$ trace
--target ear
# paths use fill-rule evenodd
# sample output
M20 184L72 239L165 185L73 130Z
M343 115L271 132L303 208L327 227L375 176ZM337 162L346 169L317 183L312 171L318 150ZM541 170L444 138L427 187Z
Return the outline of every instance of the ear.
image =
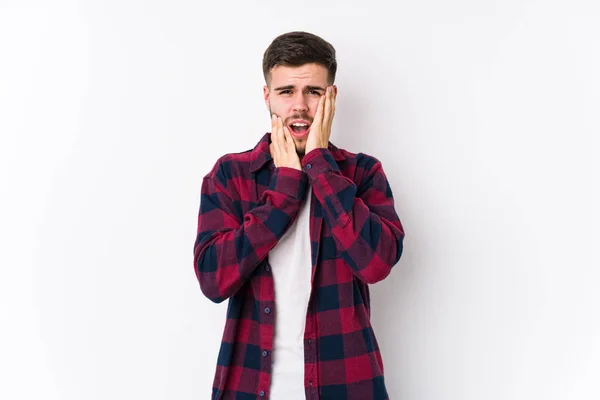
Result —
M269 101L270 97L270 91L268 87L267 85L263 86L263 94L265 103L267 107L267 109L270 109Z
M333 90L334 98L337 97L338 91L338 89L336 85L334 85L332 86Z

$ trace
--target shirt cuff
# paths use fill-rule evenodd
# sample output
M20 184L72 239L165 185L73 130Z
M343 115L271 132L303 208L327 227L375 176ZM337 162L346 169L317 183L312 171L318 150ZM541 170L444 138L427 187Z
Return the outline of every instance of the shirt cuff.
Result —
M301 162L303 171L308 175L311 180L321 173L337 171L341 172L332 154L328 148L315 148L308 153L303 157Z

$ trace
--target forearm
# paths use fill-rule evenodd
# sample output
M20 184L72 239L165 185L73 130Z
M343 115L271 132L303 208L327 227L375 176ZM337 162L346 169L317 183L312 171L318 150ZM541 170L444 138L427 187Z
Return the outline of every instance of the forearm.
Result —
M203 193L199 215L197 236L194 246L194 265L201 289L205 296L218 303L235 294L251 276L256 268L281 238L297 216L301 204L306 195L308 177L301 171L290 168L277 168L272 177L269 187L265 190L260 204L245 214L242 221L236 219L233 212L223 212L224 207L218 208L216 203L222 203L218 188L213 181L206 177L203 183Z
M317 149L305 156L302 163L312 165L307 171L315 194L323 208L325 221L329 226L340 254L357 277L367 283L375 283L388 276L392 268L400 259L403 247L404 230L394 207L394 202L389 185L382 168L381 163L377 162L369 166L361 185L361 193L358 193L358 187L353 181L342 174L329 151L325 149Z

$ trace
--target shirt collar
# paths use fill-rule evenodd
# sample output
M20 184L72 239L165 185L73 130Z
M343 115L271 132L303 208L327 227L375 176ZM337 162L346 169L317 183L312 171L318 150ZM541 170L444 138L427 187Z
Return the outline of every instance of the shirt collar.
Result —
M266 132L262 137L255 147L251 150L251 154L250 171L253 172L263 167L265 163L272 160L272 157L270 153L269 146L271 142L270 132ZM332 154L335 160L338 161L345 160L346 158L342 151L329 140L328 149Z

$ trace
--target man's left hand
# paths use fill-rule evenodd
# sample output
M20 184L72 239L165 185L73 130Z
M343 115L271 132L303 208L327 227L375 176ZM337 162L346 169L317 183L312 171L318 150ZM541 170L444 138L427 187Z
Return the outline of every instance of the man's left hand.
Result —
M328 86L325 94L320 98L316 113L312 123L310 129L305 150L305 154L316 148L328 148L329 139L331 134L332 121L335 113L335 96L333 86Z

